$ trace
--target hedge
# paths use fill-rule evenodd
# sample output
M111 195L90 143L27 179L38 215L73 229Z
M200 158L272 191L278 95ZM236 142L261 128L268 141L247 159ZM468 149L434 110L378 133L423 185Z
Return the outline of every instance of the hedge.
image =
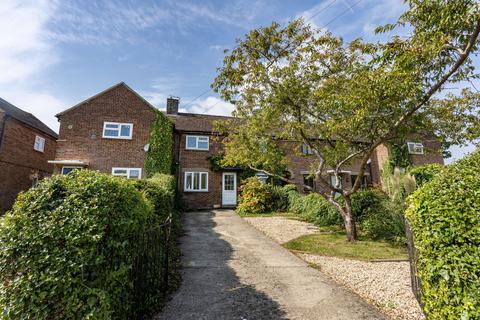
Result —
M480 319L480 150L475 153L449 166L434 179L419 189L409 198L410 204L406 212L407 217L410 223L418 256L417 267L422 286L424 309L429 319Z
M261 182L257 177L252 177L245 179L240 188L240 199L237 208L237 212L241 214L245 214L268 213L276 211L285 211L288 205L287 194L282 187L276 186L266 183Z
M343 221L335 206L329 202L323 197L315 192L304 196L295 191L289 191L289 211L303 216L306 220L319 226L342 225Z
M409 170L410 175L414 176L418 188L427 182L431 181L434 177L438 175L443 171L445 167L439 164L427 164L427 165L411 168L413 169Z

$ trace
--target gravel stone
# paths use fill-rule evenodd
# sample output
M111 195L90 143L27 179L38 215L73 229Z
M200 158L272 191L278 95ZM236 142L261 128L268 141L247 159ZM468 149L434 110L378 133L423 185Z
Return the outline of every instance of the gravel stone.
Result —
M377 307L391 319L414 320L425 319L411 289L409 262L368 262L334 257L330 257L304 253L296 254L306 262L313 264L322 272L338 283L343 285ZM281 217L249 217L244 219L268 236L279 243L284 243L303 235L315 233L319 230L313 224Z
M271 216L273 217L244 217L243 219L249 223L269 237L277 242L282 244L299 237L303 235L312 234L317 233L319 229L313 224L301 221L279 217Z

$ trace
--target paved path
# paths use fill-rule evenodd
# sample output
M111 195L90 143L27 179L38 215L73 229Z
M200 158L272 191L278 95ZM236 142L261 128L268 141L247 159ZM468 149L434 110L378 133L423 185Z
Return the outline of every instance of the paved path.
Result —
M265 236L231 211L187 212L184 218L185 235L181 239L181 247L183 254L183 283L179 290L156 319L180 320L189 319L227 320L232 319L240 320L323 319L385 319L382 315L355 295L333 283L320 272L311 268L303 261Z

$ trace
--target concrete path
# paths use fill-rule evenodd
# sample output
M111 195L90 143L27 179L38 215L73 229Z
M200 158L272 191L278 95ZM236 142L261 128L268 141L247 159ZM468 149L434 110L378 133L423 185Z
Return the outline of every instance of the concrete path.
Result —
M322 319L386 319L381 314L354 294L335 284L320 272L311 268L303 261L265 236L238 216L233 211L187 212L184 218L185 235L181 239L181 247L183 254L183 283L179 290L168 303L162 312L155 319L181 320L188 319L226 320L231 319L241 320Z

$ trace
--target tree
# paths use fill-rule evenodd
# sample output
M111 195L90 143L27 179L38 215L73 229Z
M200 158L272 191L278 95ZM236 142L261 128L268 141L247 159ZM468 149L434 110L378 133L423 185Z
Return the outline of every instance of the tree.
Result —
M323 187L319 193L335 205L344 220L348 241L357 240L357 233L351 206L351 195L359 189L370 157L379 145L417 134L434 133L443 142L463 143L479 137L479 95L466 89L459 94L440 95L447 84L469 81L476 76L471 54L478 52L478 38L480 30L480 6L475 0L408 0L409 8L399 19L396 24L379 27L376 32L386 32L403 27L413 30L408 37L393 37L385 43L367 43L359 39L346 44L339 38L327 32L313 29L301 20L295 20L284 27L277 23L250 31L225 58L212 87L235 106L233 115L237 118L225 124L228 134L224 140L226 151L224 162L229 165L241 165L276 176L281 176L286 160L277 142L283 139L293 141L309 146L317 159L313 171L315 178ZM359 176L351 188L341 185L341 169L353 161L360 162ZM327 178L327 170L333 170L336 182L332 183ZM344 201L339 201L338 193Z

